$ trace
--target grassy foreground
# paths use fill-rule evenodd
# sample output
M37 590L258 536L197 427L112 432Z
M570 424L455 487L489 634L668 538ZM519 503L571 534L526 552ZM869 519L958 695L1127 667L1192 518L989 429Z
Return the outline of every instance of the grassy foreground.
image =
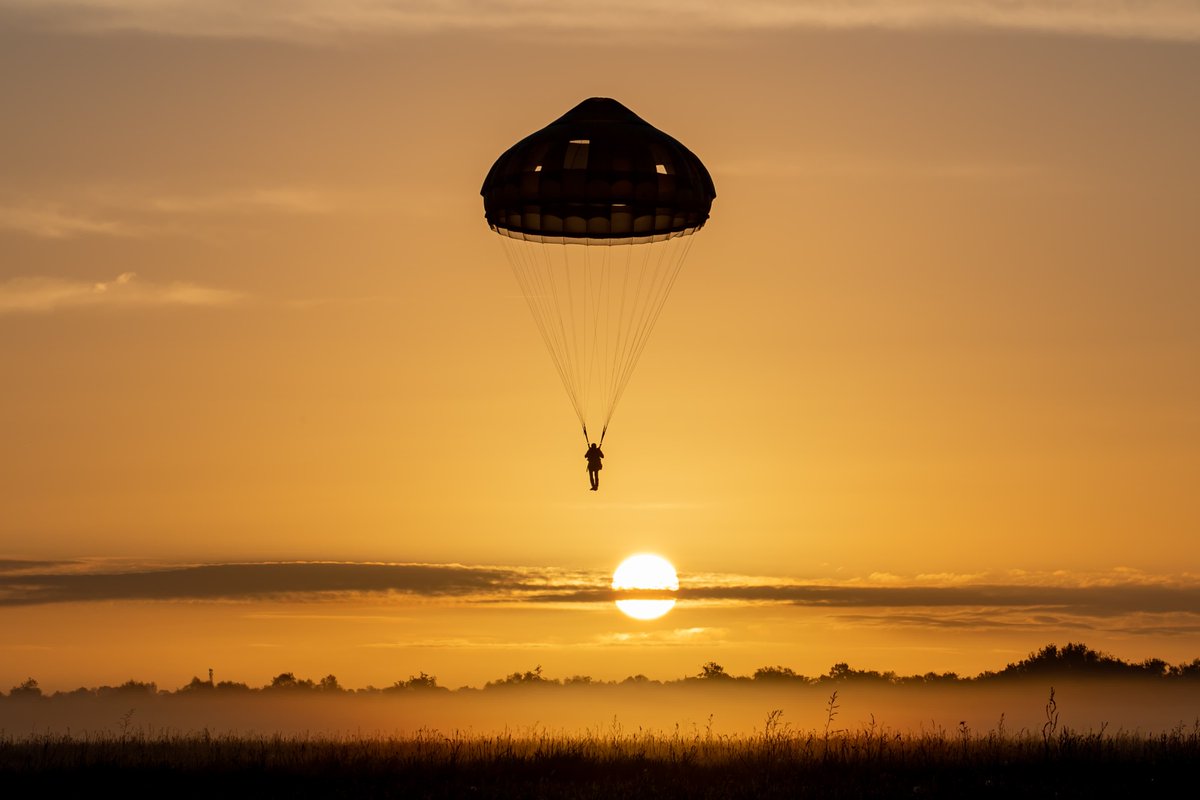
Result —
M1044 729L1040 734L1007 735L1002 729L978 735L967 729L906 735L879 730L797 733L780 725L772 714L759 734L745 737L718 736L704 731L689 735L610 732L575 735L446 736L430 731L408 738L324 738L146 734L140 731L92 736L53 735L0 738L0 784L9 796L94 796L111 792L126 796L214 797L615 798L630 796L685 798L1015 797L1152 796L1192 782L1200 759L1200 724L1153 735Z

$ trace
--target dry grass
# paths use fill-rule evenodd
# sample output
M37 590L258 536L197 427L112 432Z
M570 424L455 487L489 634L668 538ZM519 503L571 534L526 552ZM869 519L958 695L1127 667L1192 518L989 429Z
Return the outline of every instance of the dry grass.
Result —
M610 729L573 735L534 731L489 737L424 731L408 738L356 738L150 734L130 727L103 735L40 735L0 738L0 783L12 797L51 793L70 796L112 791L128 796L389 797L610 798L623 796L710 798L960 796L1141 796L1189 781L1200 758L1200 723L1157 734L1081 732L1049 725L1038 733L1007 734L1002 722L982 735L966 727L913 734L892 732L872 724L860 730L794 731L773 711L754 736L718 736L710 728L665 733L622 730L615 722Z

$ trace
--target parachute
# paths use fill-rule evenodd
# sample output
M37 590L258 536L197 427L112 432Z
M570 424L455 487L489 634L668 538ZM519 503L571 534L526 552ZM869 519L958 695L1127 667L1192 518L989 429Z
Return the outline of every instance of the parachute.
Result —
M507 258L587 439L598 431L601 442L692 244L693 234L705 225L716 192L713 182L703 163L679 142L649 124L619 102L606 98L590 98L505 151L493 165L482 185L486 221L501 238Z

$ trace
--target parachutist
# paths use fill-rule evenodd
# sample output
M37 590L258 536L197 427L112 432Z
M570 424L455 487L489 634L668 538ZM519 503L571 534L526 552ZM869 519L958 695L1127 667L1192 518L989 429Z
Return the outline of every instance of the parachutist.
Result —
M587 461L587 468L591 485L591 491L597 491L599 478L598 474L602 467L603 451L594 443L590 443L589 447L584 456Z

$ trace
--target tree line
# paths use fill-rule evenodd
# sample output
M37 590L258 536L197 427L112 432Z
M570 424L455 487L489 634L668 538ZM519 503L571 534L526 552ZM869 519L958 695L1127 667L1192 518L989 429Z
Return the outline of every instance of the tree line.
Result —
M825 675L807 676L781 665L760 667L750 675L731 675L716 661L705 662L698 673L663 682L639 674L616 680L602 681L583 674L560 679L544 676L540 664L531 670L514 672L484 685L483 691L527 686L586 686L714 684L782 684L821 685L854 681L901 685L980 683L1042 678L1131 679L1170 681L1200 681L1200 658L1176 666L1156 657L1132 663L1090 648L1079 642L1060 647L1052 643L997 671L985 671L972 677L949 672L902 676L892 671L858 670L843 662L835 663ZM14 700L51 697L110 697L134 695L190 695L251 693L378 694L452 691L438 682L436 677L423 671L385 687L345 688L332 673L318 680L297 677L293 672L282 672L265 685L257 688L238 681L215 681L210 668L207 679L196 677L175 691L160 690L156 683L130 680L120 685L45 693L33 677L11 688L6 697ZM481 691L465 685L455 692Z

